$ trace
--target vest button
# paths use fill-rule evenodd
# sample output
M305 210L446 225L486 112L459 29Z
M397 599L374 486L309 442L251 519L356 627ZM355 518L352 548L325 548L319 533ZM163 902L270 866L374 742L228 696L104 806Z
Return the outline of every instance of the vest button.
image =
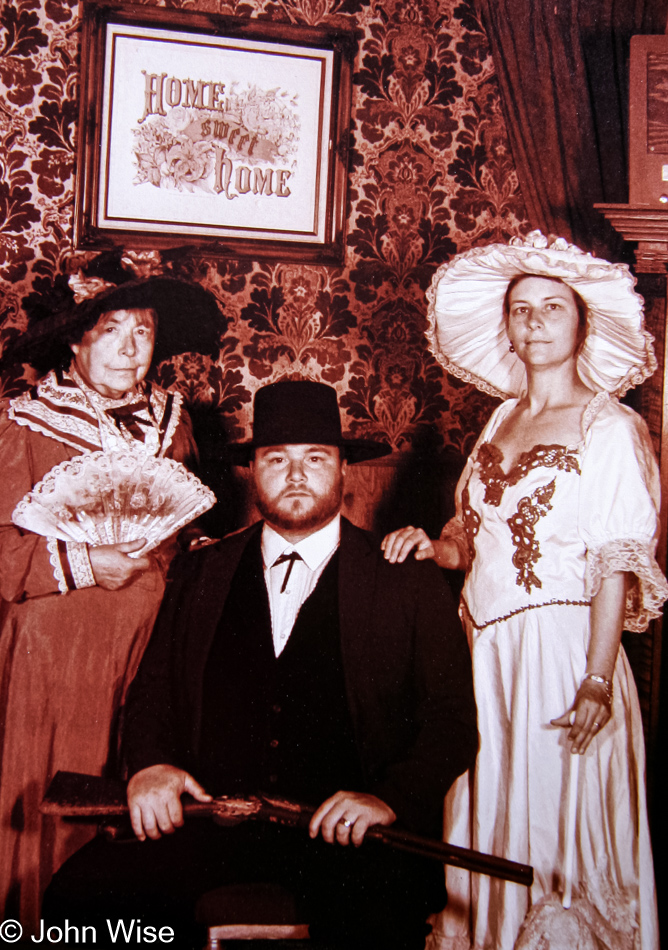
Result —
M272 711L277 714L281 712L281 706L278 704L274 704L272 707Z
M277 739L273 739L270 743L271 748L277 748L279 744L279 742Z

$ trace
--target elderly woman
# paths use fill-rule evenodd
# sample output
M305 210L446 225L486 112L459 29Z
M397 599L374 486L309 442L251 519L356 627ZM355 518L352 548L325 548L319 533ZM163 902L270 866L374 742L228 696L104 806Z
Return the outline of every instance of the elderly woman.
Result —
M489 393L507 398L493 413L464 469L457 491L457 514L434 542L419 528L403 528L383 540L386 558L400 562L413 550L417 559L432 558L443 567L467 570L460 609L471 643L480 737L476 774L459 781L446 800L446 840L534 865L533 889L448 869L449 903L431 939L442 950L512 950L528 910L540 901L557 907L568 874L573 880L573 910L614 934L615 946L658 950L652 862L645 805L643 736L637 693L620 640L622 629L642 632L668 595L668 587L654 559L658 527L659 479L650 437L641 418L614 398L647 377L656 368L650 338L643 330L642 305L627 267L599 260L560 239L550 243L537 231L524 240L476 249L454 259L436 273L430 299L430 347L445 368ZM542 940L536 908L522 935L527 946L547 946ZM566 821L569 787L573 787L574 827ZM574 842L572 872L564 857Z
M213 297L202 288L163 276L114 284L97 276L72 280L79 302L30 326L13 359L34 355L34 366L54 366L30 391L8 402L0 416L0 467L4 485L0 500L0 594L2 598L0 655L0 909L29 928L36 922L41 894L55 868L92 835L91 827L71 825L40 815L39 805L48 783L58 769L101 774L114 755L114 732L125 693L144 649L164 590L164 574L176 544L168 540L149 554L141 553L144 540L95 546L20 530L12 520L17 504L49 471L73 458L100 452L173 459L188 466L195 460L195 446L180 395L144 381L155 352L160 359L182 351L214 347L225 324Z

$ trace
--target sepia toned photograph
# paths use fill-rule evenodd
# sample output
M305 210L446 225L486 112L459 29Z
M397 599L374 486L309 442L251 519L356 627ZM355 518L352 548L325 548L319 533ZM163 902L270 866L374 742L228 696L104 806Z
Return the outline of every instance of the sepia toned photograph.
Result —
M658 950L667 925L665 779L668 663L662 628L668 594L668 166L666 105L668 0L296 0L0 0L0 947L342 950Z

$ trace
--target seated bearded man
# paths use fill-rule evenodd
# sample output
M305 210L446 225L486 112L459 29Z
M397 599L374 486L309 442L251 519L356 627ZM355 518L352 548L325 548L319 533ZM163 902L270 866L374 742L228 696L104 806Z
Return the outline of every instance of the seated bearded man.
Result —
M388 564L371 536L340 516L346 466L387 453L384 445L343 438L334 389L308 381L282 381L260 389L255 398L253 440L233 447L236 461L249 466L262 521L178 561L146 655L131 690L124 740L129 773L128 800L137 842L121 845L95 840L66 864L49 889L43 913L46 922L94 923L99 940L108 934L105 919L140 918L143 924L174 927L178 950L204 945L194 918L199 896L221 884L257 881L281 883L291 889L314 938L325 937L329 946L422 949L428 929L426 918L445 904L442 865L364 839L369 826L400 824L413 832L440 836L443 797L456 777L474 763L477 737L469 652L449 590L433 563ZM307 831L250 821L227 829L201 819L183 819L181 797L185 792L203 803L215 796L262 792L317 805Z

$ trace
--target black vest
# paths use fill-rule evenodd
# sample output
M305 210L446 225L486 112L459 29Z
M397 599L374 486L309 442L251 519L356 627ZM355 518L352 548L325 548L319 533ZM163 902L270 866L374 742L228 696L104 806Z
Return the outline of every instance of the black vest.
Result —
M263 573L260 533L248 543L235 574L204 672L200 764L204 786L214 794L269 793L293 798L316 805L339 789L363 790L361 772L347 700L340 648L338 597L338 551L332 556L312 594L303 604L287 644L278 658L274 656L269 603Z

